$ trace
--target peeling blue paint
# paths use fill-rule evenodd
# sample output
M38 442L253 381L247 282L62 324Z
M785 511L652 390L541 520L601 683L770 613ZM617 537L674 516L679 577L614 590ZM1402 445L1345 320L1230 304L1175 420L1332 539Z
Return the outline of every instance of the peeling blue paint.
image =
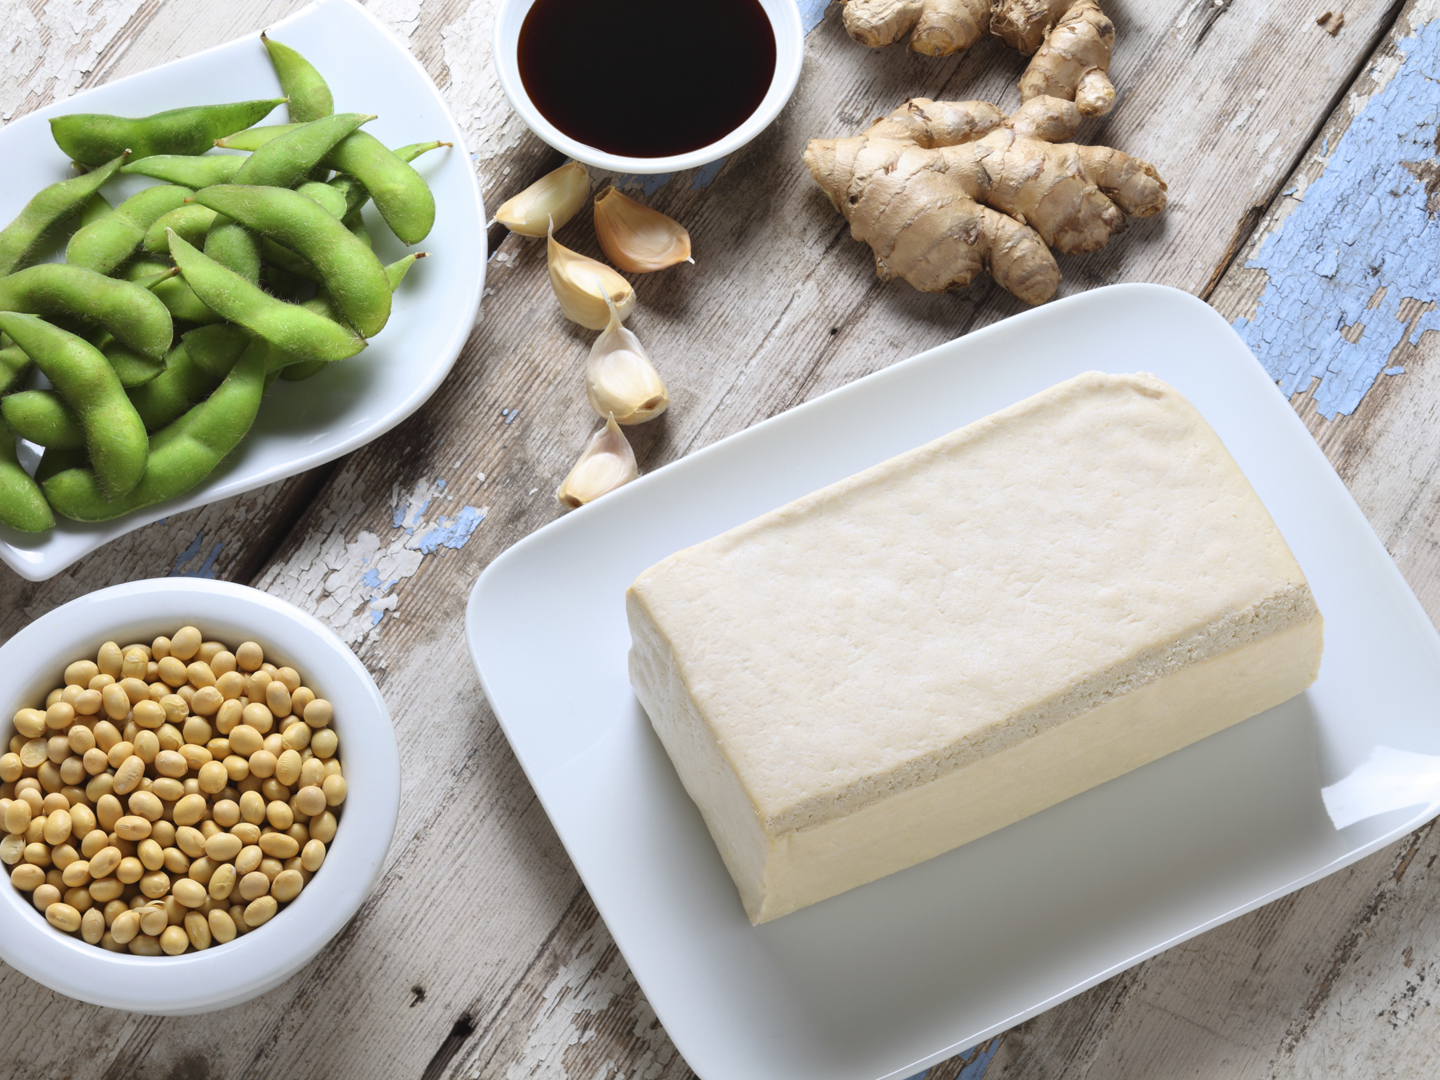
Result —
M803 31L807 34L822 22L831 0L797 0L802 22Z
M452 521L441 515L435 527L421 537L417 544L409 545L424 554L432 554L441 547L457 550L465 545L475 530L485 517L485 511L466 505Z
M1390 366L1391 353L1404 342L1415 345L1424 331L1440 329L1440 311L1421 312L1402 321L1399 306L1406 299L1426 301L1440 297L1440 221L1426 203L1440 178L1437 126L1440 122L1440 19L1397 43L1405 62L1387 87L1373 97L1340 138L1323 174L1305 191L1301 204L1263 244L1247 266L1264 270L1269 278L1253 319L1239 319L1234 326L1287 396L1320 380L1314 394L1319 413L1329 419L1352 413L1382 372L1398 374L1404 369ZM1341 334L1363 324L1357 344L1350 344Z
M365 573L361 580L361 584L371 588L379 588L382 584L377 570L373 568Z
M384 611L382 610L371 611L372 627L377 625L384 618ZM380 599L375 597L371 600Z
M982 1080L1000 1045L998 1036L976 1052L974 1057L964 1065L955 1080ZM912 1076L907 1080L925 1080L932 1070L928 1069ZM969 1050L963 1051L954 1056L962 1057L977 1049L973 1047Z
M223 541L215 544L197 568L181 569L182 566L190 562L200 555L203 545L205 534L203 529L191 544L176 557L169 576L192 577L214 579L217 573L214 565L224 545Z
M724 166L728 158L723 157L697 169L692 184L692 189L701 189L710 185Z

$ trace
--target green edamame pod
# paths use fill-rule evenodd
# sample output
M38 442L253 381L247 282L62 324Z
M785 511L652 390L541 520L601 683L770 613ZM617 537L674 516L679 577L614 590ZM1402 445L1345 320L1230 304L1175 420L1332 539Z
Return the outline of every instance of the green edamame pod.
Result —
M125 200L110 213L78 230L66 246L65 257L68 263L88 268L109 276L139 247L151 225L162 216L181 207L194 192L191 188L175 185L158 185L146 189Z
M189 361L200 370L211 376L218 383L230 372L252 340L253 334L241 327L224 322L188 331L182 338Z
M111 204L97 191L85 202L80 211L77 224L77 228L83 228L104 217L113 211Z
M248 128L234 133L216 141L215 145L220 148L253 152L280 135L298 128L302 125L297 122Z
M345 196L346 204L345 216L361 208L370 198L369 190L355 177L341 172L327 183ZM442 146L452 146L450 142L431 141L422 143L410 144L392 151L403 162L409 163L424 153Z
M0 413L12 430L22 438L46 448L79 449L85 446L84 432L76 416L54 390L29 390L12 394L0 399Z
M116 276L139 284L146 288L152 287L154 277L174 271L173 261L142 257L138 257L123 265ZM169 255L167 247L165 254Z
M150 287L151 291L162 303L175 321L205 325L220 321L221 317L200 300L186 280L177 274L169 274Z
M380 260L341 222L312 200L290 189L239 185L219 185L197 192L195 199L300 255L316 268L341 315L366 338L383 328L390 311L390 293Z
M203 251L205 255L227 269L235 273L253 285L258 285L261 262L260 238L240 224L225 216L217 214L206 235Z
M46 186L31 199L12 222L0 231L0 275L6 275L20 267L47 230L72 215L82 211L101 186L124 162L122 153L90 173Z
M0 312L0 329L11 336L28 355L75 412L83 430L99 488L106 499L117 499L133 489L144 475L148 450L143 423L125 393L114 370L100 351L87 342L27 313Z
M262 238L262 258L267 268L278 268L285 272L309 282L318 284L322 281L320 274L308 261L286 248L267 238Z
M329 184L318 182L309 182L299 186L296 190L319 204L337 219L345 217L348 212L346 195Z
M10 345L0 349L0 396L9 393L23 385L30 368L30 359L18 346Z
M271 349L270 372L288 381L301 381L316 375L328 365L322 361L311 361L297 360L292 356L277 349ZM419 259L428 257L426 252L411 254L385 267L386 277L392 292L397 289L412 265ZM304 305L329 318L338 317L322 291Z
M101 342L98 346L111 364L124 387L128 389L144 385L159 376L165 369L164 363L155 361L137 353L123 344L113 340Z
M62 263L45 263L21 270L0 279L0 310L74 318L98 325L143 355L159 360L166 356L173 333L171 317L164 304L147 290L131 282L105 276L85 268Z
M268 261L263 268L263 274L267 289L273 295L292 302L297 302L310 293L310 281Z
M342 113L299 125L257 148L232 178L231 183L286 187L291 187L301 180L343 139L375 116L370 114Z
M221 381L196 367L190 360L184 341L169 354L165 372L155 380L128 392L131 401L145 425L146 430L152 433L167 426L212 393Z
M353 175L364 184L382 217L398 238L406 244L416 244L427 235L434 223L435 211L434 197L425 181L411 165L403 161L374 137L363 131L356 131L344 139L322 160L322 164L338 172Z
M0 420L0 523L23 532L36 533L46 531L54 527L54 517L38 483L25 472L19 461L14 433Z
M301 307L275 299L207 257L172 232L170 236L171 252L184 278L202 302L222 318L246 327L263 339L307 359L339 360L358 353L365 347L365 341L352 331Z
M144 236L143 247L147 253L168 255L169 250L166 229L173 229L188 242L197 246L202 244L216 216L214 211L194 203L189 203L164 214L151 225Z
M182 495L205 479L240 442L253 424L263 395L268 348L264 341L256 338L213 395L152 437L148 465L141 483L124 498L108 503L104 500L96 471L80 468L57 473L44 482L44 492L57 513L74 520L102 521Z
M35 473L35 480L40 483L59 472L74 468L89 468L89 454L83 450L63 450L56 448L46 448Z
M201 156L179 155L158 155L145 158L122 167L120 172L147 176L166 182L196 189L218 183L228 183L247 159L237 154L206 154Z
M140 118L128 118L97 114L74 114L53 118L50 122L55 141L72 159L87 165L101 165L127 149L133 161L155 155L200 155L211 148L216 140L257 123L286 99L277 98L213 105L184 107Z
M305 122L319 119L333 114L333 96L323 77L297 50L269 38L262 30L261 40L267 50L283 90L289 99L288 110L292 122Z

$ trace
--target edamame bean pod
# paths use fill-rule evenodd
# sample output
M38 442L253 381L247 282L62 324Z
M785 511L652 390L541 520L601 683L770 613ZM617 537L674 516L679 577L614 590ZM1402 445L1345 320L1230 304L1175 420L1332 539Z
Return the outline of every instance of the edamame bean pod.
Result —
M186 199L195 194L192 188L174 185L158 185L146 189L125 200L110 213L78 230L66 245L65 256L67 263L88 268L105 275L111 275L140 245L151 225L162 216L184 205Z
M170 236L171 252L182 274L201 301L223 318L243 326L269 342L306 359L339 360L358 353L365 347L365 341L352 331L301 307L278 300L211 260L172 232Z
M215 141L215 147L252 152L282 134L296 129L302 125L297 123L288 123L247 128Z
M299 125L258 147L236 173L229 183L289 187L302 180L338 142L352 133L362 124L374 119L374 114L342 113Z
M145 471L147 447L143 423L126 396L118 378L103 354L89 343L29 314L5 312L0 313L0 327L27 353L76 413L83 429L99 492L107 499L117 499L136 487Z
M0 523L24 532L36 533L50 530L54 525L54 517L38 483L28 475L19 463L14 433L0 420Z
M85 202L80 211L78 218L77 227L83 227L96 221L111 213L113 209L110 203L97 191Z
M317 374L327 366L324 362L299 360L279 350L271 349L270 371L287 381L301 381ZM426 252L411 254L384 267L392 294L398 287L415 261L428 256ZM310 300L304 305L330 318L336 318L335 313L323 291Z
M292 122L305 122L319 119L333 114L333 96L323 77L298 51L270 38L262 31L261 37L280 82L282 90L289 98L288 111Z
M309 182L299 186L296 190L319 204L337 219L344 218L349 212L345 194L328 184L319 182Z
M23 264L47 229L82 210L101 186L124 162L122 153L90 173L46 186L31 199L12 222L0 231L0 275L9 274Z
M23 384L30 370L30 360L23 350L13 344L0 349L0 396L9 393Z
M46 263L18 271L0 279L0 310L80 319L99 326L143 355L162 361L169 347L173 333L171 317L164 304L147 290L131 282L108 277L85 268L61 263Z
M173 274L151 286L151 291L165 306L174 320L178 322L187 322L203 325L219 322L222 317L200 300L186 280L178 274Z
M103 521L181 495L205 479L251 428L263 394L268 347L263 340L255 339L215 393L152 438L149 462L142 481L127 497L108 504L103 498L96 473L89 469L73 469L58 473L43 482L45 493L56 512L78 521Z
M353 176L342 173L329 180L328 185L339 191L346 197L346 207L345 216L361 208L371 195L362 182ZM424 153L442 146L453 146L450 142L434 141L410 144L392 151L402 162L409 163Z
M166 427L212 393L223 380L212 377L191 362L184 340L169 353L165 373L151 382L128 393L148 432L153 433Z
M216 216L214 211L194 203L187 203L165 214L154 222L144 235L143 248L148 253L169 254L166 229L173 229L191 245L202 245Z
M21 437L48 449L79 449L85 446L84 433L74 413L54 390L28 390L8 395L0 400L0 412L11 429Z
M232 218L302 256L316 268L341 315L366 338L378 332L389 318L390 293L382 265L372 251L356 238L345 225L311 199L289 189L240 185L220 185L197 192L196 201Z
M253 335L242 327L226 323L218 323L187 332L181 339L190 360L195 366L209 375L218 383L231 371L252 340Z
M411 165L403 161L374 137L363 131L357 131L344 139L322 160L322 164L336 171L353 175L364 184L382 217L398 238L406 244L416 244L427 235L434 223L435 211L434 197L425 181Z
M145 158L122 167L121 172L147 176L166 182L196 189L214 184L230 182L236 171L245 163L246 158L233 154L206 154L201 156L179 155L158 155Z
M205 255L227 269L235 273L253 285L258 285L261 262L260 238L244 227L226 216L217 214L206 235L203 250Z
M100 165L128 149L133 160L160 154L201 155L220 138L256 124L283 102L284 97L214 105L188 106L140 118L129 118L97 114L71 114L50 120L54 141L73 159L87 165Z
M116 372L123 387L128 389L144 385L160 375L165 369L164 363L155 361L139 354L125 345L113 340L102 341L98 346Z

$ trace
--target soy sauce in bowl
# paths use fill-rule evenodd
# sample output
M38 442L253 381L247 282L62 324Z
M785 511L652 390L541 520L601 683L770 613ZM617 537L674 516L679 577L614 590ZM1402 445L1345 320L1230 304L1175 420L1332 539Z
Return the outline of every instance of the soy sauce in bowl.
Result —
M776 70L776 35L759 0L535 0L522 22L518 42L518 70L526 93L543 117L570 138L609 154L641 158L660 158L688 153L715 143L739 127L757 110L769 89Z

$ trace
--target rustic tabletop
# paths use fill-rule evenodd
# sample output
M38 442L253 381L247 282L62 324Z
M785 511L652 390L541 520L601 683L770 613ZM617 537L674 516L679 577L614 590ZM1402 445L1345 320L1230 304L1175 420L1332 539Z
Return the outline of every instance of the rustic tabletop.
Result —
M152 576L198 575L249 583L318 615L352 646L377 680L393 714L404 767L399 825L382 878L358 915L312 965L264 997L218 1015L165 1020L82 1005L0 967L7 1035L0 1075L19 1077L474 1077L663 1080L690 1076L607 933L484 700L461 634L465 596L494 556L561 513L552 495L595 423L575 384L592 336L562 318L552 298L541 244L495 229L481 315L452 373L423 409L385 436L325 468L134 531L39 585L0 568L0 640L55 606L101 586ZM1085 125L1079 141L1112 145L1153 162L1170 184L1170 206L1094 255L1062 258L1062 296L1117 281L1162 282L1204 298L1241 332L1319 442L1434 621L1440 618L1440 360L1436 359L1440 145L1440 0L1164 0L1105 0L1117 27L1115 112ZM724 162L680 175L616 181L689 226L697 263L635 281L640 303L630 323L663 366L673 403L663 418L632 431L642 470L652 469L856 378L1021 310L1023 305L988 282L945 296L884 282L799 162L807 138L852 134L913 95L1016 104L1021 57L988 40L958 60L856 47L824 0L804 0L805 66L795 97L776 123ZM1354 866L1158 956L923 1074L941 1078L1421 1076L1440 1072L1440 1021L1429 1000L1440 947L1440 914L1431 892L1440 840L1429 825ZM70 94L258 30L299 8L302 0L0 0L0 120L9 121ZM368 7L430 72L464 131L487 204L491 209L563 160L526 130L501 95L489 52L496 0L371 0ZM605 92L623 109L663 91L620 71ZM592 232L575 222L559 238L598 257Z

